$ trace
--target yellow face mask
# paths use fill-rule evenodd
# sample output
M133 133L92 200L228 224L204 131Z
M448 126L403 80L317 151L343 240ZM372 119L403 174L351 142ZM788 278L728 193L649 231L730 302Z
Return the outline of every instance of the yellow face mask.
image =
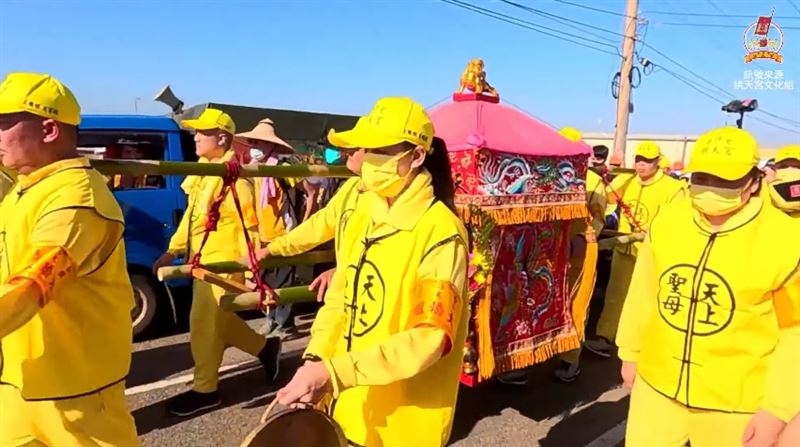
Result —
M777 170L775 180L769 184L769 192L774 205L779 208L786 211L800 211L800 169L796 168L786 168Z
M408 178L408 173L404 176L398 175L398 162L411 151L406 151L393 156L374 153L369 151L365 151L362 162L361 171L361 178L365 189L373 192L384 198L391 198L399 195L406 185Z
M742 196L743 191L752 185L748 182L746 186L740 189L732 189L715 187L700 185L690 185L689 192L692 202L693 207L702 213L709 216L722 216L736 211L744 206L744 202Z

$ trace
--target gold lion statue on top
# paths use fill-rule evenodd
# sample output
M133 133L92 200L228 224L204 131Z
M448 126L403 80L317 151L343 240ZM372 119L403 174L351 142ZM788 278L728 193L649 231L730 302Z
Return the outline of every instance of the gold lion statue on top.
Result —
M486 75L484 69L484 63L482 59L476 58L469 62L460 79L460 87L457 93L463 93L466 88L477 94L485 94L491 96L498 96L497 92L486 80Z

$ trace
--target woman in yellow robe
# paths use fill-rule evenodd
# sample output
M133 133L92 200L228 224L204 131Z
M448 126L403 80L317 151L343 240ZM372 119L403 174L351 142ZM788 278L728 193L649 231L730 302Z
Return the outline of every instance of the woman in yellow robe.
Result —
M728 127L710 131L698 139L686 170L691 173L690 200L681 200L663 207L652 223L638 257L620 321L617 339L624 383L633 387L625 441L632 446L662 447L683 446L688 440L693 447L773 445L785 423L800 410L800 394L798 390L800 339L800 242L800 224L765 204L758 196L762 174L756 167L758 151L756 140L744 130Z
M455 407L463 346L467 331L466 272L466 229L452 210L454 193L446 150L441 139L434 145L433 126L423 107L407 98L384 98L350 131L329 134L329 141L337 147L365 149L360 176L371 206L358 206L348 219L348 225L337 241L340 245L337 268L324 304L314 323L307 353L313 356L297 372L291 382L276 396L282 404L315 403L328 393L333 394L332 414L352 445L369 447L444 446L449 438Z

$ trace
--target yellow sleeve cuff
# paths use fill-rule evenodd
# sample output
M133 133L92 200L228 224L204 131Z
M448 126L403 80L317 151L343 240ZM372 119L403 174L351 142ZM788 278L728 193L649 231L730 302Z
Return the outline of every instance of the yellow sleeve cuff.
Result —
M345 354L323 361L330 374L333 390L333 396L336 397L343 391L356 385L356 377L355 366L349 354Z
M639 351L636 351L620 347L619 346L618 352L618 356L622 361L636 363L638 360L639 355Z

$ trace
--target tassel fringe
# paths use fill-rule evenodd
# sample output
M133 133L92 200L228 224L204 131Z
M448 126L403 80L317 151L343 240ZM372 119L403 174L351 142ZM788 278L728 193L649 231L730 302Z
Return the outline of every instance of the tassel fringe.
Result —
M587 224L585 235L586 243L586 252L581 272L570 294L572 306L571 310L574 324L576 328L579 339L584 341L585 333L585 327L589 303L593 294L596 278L596 270L598 255L598 246L595 233L591 225Z
M491 307L492 275L488 274L484 288L477 304L476 319L476 326L478 342L478 366L479 382L493 377L495 366L495 359L492 344L491 321Z
M580 347L580 341L576 334L570 334L570 335L539 346L533 350L523 350L519 352L515 352L496 360L495 372L499 374L524 368L543 362L559 354L576 349ZM481 372L481 380L484 380L483 372Z
M586 204L581 203L579 204L566 204L543 206L496 208L481 208L482 212L493 220L496 225L510 225L585 218L589 216L589 212ZM459 214L463 221L469 224L480 226L484 225L484 215L475 213L472 213L469 206L458 206Z

